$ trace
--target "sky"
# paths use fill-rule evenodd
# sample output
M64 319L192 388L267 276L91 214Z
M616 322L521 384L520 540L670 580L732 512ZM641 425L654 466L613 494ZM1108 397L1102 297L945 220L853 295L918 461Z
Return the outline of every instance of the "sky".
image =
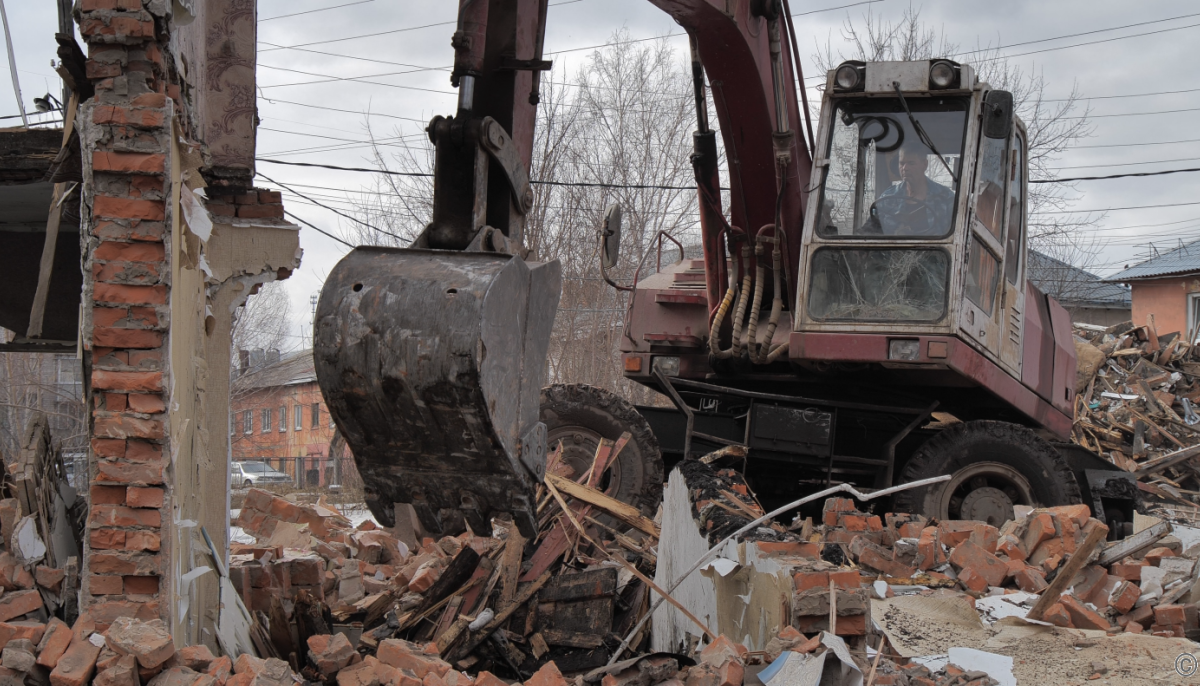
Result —
M911 3L927 24L964 50L998 46L1013 66L1044 77L1046 98L1061 98L1078 89L1094 131L1053 163L1061 178L1200 167L1200 129L1193 124L1200 109L1200 76L1195 73L1193 47L1200 38L1200 4L1183 0L1147 0L1136 3L1113 0L926 0ZM454 59L450 42L458 3L448 0L259 0L258 106L260 119L257 157L345 166L371 167L367 121L377 136L403 136L424 145L422 129L434 114L453 114L455 99L447 68ZM1149 256L1152 245L1162 252L1200 234L1200 172L1172 175L1079 182L1070 193L1072 211L1106 210L1082 239L1096 248L1086 267L1103 276ZM546 40L548 57L573 72L591 52L584 48L605 44L620 29L635 39L683 33L671 19L646 0L551 0ZM842 37L847 19L861 25L867 12L880 19L897 20L910 6L909 0L790 0L805 74L816 74L814 55L828 43L834 54L851 49ZM55 2L22 0L6 3L25 108L32 111L32 98L61 88L49 62L54 56ZM295 321L294 345L305 345L311 325L311 299L347 247L305 226L300 234L304 257L302 268L286 282ZM371 175L259 163L256 185L271 189L283 184L327 204L347 210L354 193L371 187ZM346 220L287 191L284 205L295 215L334 234ZM6 55L0 55L0 116L17 114ZM688 55L685 36L669 38L682 60ZM818 102L821 94L810 88L809 99ZM17 125L20 119L5 119L0 125Z

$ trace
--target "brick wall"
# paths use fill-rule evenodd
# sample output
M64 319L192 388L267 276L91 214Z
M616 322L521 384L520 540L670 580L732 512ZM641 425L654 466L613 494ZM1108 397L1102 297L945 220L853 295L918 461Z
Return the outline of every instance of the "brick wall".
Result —
M105 625L121 614L153 618L165 613L159 601L163 571L164 522L169 519L169 485L165 483L166 406L165 347L168 328L169 270L167 239L170 218L167 201L171 122L178 104L166 95L170 78L159 40L165 38L165 19L151 15L140 0L81 0L79 20L88 55L87 71L96 88L96 96L81 108L79 123L85 156L85 250L84 343L91 351L89 407L92 413L88 534L84 554L81 607Z

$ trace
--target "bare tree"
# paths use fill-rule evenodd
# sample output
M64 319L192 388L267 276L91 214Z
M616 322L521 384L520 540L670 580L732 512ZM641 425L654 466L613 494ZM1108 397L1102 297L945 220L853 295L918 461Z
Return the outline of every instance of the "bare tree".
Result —
M694 117L690 71L665 40L632 44L626 31L619 31L606 48L596 51L573 75L558 67L542 80L531 168L535 198L525 229L524 243L537 257L562 261L564 288L549 352L549 382L585 382L613 390L636 402L650 401L652 393L623 379L619 355L629 297L605 284L599 270L598 233L606 207L619 202L624 210L623 262L610 274L621 282L647 277L658 267L656 238L661 232L689 245L698 243L698 219L690 158ZM341 232L351 242L381 245L408 245L428 222L432 213L432 182L426 175L433 167L432 145L415 143L395 132L399 147L374 145L372 160L381 171L371 188L350 196L360 221L342 221ZM665 263L677 259L677 252L665 250ZM372 140L381 140L368 124L366 128Z
M281 282L273 281L261 286L256 294L252 295L236 314L232 330L232 346L235 361L240 350L260 349L265 350L287 350L295 347L292 336L292 315L290 303L285 286Z
M44 413L48 418L53 439L61 445L67 462L86 463L86 406L83 399L81 362L73 354L27 353L0 353L0 455L7 459L14 457L19 449L27 425L36 412ZM13 339L11 332L0 328L0 343ZM75 469L72 477L86 480L86 469Z
M997 88L1012 92L1018 115L1026 125L1028 136L1028 163L1030 179L1051 180L1057 178L1053 165L1070 146L1091 135L1094 129L1088 118L1090 113L1075 83L1066 97L1051 99L1045 95L1048 84L1042 72L1030 73L1014 65L994 48L985 46L966 52L921 19L921 9L910 6L897 21L887 21L868 11L858 22L847 16L841 32L842 46L837 50L830 39L813 59L824 72L847 58L867 61L916 60L944 57L973 65L980 79ZM1029 245L1035 249L1081 268L1093 263L1099 247L1094 241L1085 238L1086 230L1101 219L1102 215L1076 215L1052 214L1071 207L1077 187L1068 183L1041 183L1028 185Z

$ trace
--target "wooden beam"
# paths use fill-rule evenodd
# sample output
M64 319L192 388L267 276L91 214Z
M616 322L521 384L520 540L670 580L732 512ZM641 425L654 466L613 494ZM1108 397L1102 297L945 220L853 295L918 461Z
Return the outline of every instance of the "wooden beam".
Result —
M552 483L557 490L573 498L587 503L610 514L626 524L657 538L661 532L653 521L643 516L638 509L609 496L597 490L558 476L547 473L544 480L548 483Z
M1042 592L1038 601L1026 616L1028 620L1041 620L1050 607L1056 603L1063 593L1073 581L1075 576L1086 563L1095 549L1106 538L1109 528L1097 521L1092 519L1085 527L1086 537L1084 541L1076 550L1059 570L1058 574L1048 587Z
M1106 567L1122 559L1148 549L1173 531L1171 523L1164 520L1134 535L1113 543L1104 549L1097 560L1098 565Z
M1145 464L1141 468L1133 473L1136 478L1141 479L1145 477L1181 463L1197 455L1200 455L1200 444L1194 446L1173 452Z

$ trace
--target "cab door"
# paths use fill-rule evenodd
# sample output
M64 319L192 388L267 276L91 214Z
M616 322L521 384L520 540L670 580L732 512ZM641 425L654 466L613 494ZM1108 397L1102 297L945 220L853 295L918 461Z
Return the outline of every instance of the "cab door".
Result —
M963 269L963 297L959 313L959 329L994 358L999 358L1001 349L1001 318L1000 287L1004 245L1005 214L1007 209L1006 184L1009 168L1009 143L1007 138L990 138L981 130L974 188L969 215Z
M1006 233L1003 288L1004 332L1001 348L1001 362L1021 379L1023 329L1024 325L1024 303L1025 262L1027 258L1026 237L1026 166L1025 137L1022 131L1015 128L1009 151L1010 167L1008 178Z

